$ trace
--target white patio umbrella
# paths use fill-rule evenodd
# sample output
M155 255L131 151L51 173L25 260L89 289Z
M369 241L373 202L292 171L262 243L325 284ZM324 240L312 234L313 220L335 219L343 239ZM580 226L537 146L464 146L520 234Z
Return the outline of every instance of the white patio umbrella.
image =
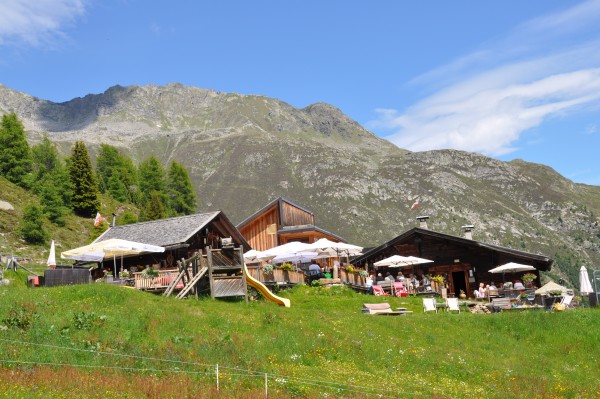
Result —
M412 256L407 257L399 255L394 255L384 259L380 261L374 263L374 267L385 267L383 266L392 267L407 267L419 264L432 263L434 262L431 260L421 258Z
M525 271L532 271L537 269L532 266L511 262L505 264L489 270L490 273L513 273Z
M255 263L259 262L258 256L262 253L261 252L256 250L252 249L243 254L244 261L247 263Z
M567 288L554 282L548 282L543 286L536 290L535 293L537 295L541 295L546 294L551 291L560 291L564 294L563 295L567 292Z
M580 283L580 292L582 296L589 295L589 294L594 292L592 287L591 284L587 270L584 265L580 269L580 277L579 275Z
M306 247L310 250L315 250L322 254L326 253L333 257L342 255L349 256L353 256L360 255L363 248L362 247L346 243L338 242L334 242L326 238L322 238Z
M309 244L303 243L296 241L292 241L285 244L265 250L259 255L256 257L260 260L269 260L281 255L294 255L301 252L311 251L308 247Z
M70 259L84 261L98 262L118 256L127 256L138 255L147 252L162 252L166 251L163 247L142 243L119 239L109 239L107 240L72 249L61 253L61 258L66 259Z
M53 239L51 242L51 244L49 256L47 262L47 266L50 268L55 268L56 266L55 247L55 243Z
M527 265L511 262L505 264L489 270L489 272L495 274L502 273L503 281L505 280L505 273L513 273L525 271L532 271L536 270L534 266Z
M158 253L166 251L164 247L120 239L109 239L101 242L94 243L67 251L61 253L61 258L92 262L100 262L112 258L115 266L114 275L117 276L116 265L116 256L124 257L148 253Z

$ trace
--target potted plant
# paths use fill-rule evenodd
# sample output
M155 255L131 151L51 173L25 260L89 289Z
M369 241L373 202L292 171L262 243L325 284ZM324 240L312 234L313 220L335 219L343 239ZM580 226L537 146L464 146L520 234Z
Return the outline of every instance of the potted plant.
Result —
M293 267L292 263L288 262L284 262L280 267L280 268L283 272L283 276L285 281L290 282L290 278L289 273L293 268Z
M464 299L466 299L466 295L465 291L461 289L459 293L459 298Z
M158 277L159 274L158 271L152 268L145 268L142 273L142 277L147 278L153 278Z
M531 273L525 273L522 277L522 279L524 283L525 286L530 287L532 286L533 282L537 277L535 274Z
M262 268L263 273L265 280L271 280L272 275L273 275L274 266L271 264L265 264Z

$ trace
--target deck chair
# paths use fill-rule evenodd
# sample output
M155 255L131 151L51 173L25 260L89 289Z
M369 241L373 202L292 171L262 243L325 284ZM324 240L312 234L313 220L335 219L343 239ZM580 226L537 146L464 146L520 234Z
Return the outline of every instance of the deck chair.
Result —
M451 311L458 311L459 314L460 312L460 310L458 302L458 298L446 298L446 311L450 312Z
M395 282L393 283L394 287L394 293L396 297L404 297L408 296L408 293L404 287L403 283L401 282Z
M574 295L567 295L565 294L561 300L560 304L564 306L565 308L566 309L572 307L572 301L574 297Z
M383 288L381 286L377 285L372 285L373 294L376 296L389 296L389 294L385 292Z
M435 305L435 299L433 298L423 298L423 304L424 312L435 311L433 312L437 313L437 309Z

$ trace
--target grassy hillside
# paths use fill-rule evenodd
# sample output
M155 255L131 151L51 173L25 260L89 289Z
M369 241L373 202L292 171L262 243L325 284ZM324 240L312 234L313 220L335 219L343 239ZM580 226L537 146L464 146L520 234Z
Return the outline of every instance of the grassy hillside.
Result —
M292 308L281 308L264 301L245 303L240 300L177 300L101 284L67 287L28 289L24 287L25 276L10 274L12 285L0 288L0 377L0 397L139 398L264 397L264 381L266 372L270 397L285 398L291 397L496 398L590 398L600 396L597 371L600 367L600 343L597 338L600 322L600 309L583 309L552 313L536 311L487 315L461 314L422 314L420 298L374 298L347 290L298 287L280 294L291 299ZM361 303L387 301L394 307L405 306L416 313L405 317L368 316L360 313ZM215 364L219 366L220 393L216 392Z
M30 192L15 185L0 176L0 200L11 204L14 210L0 210L0 255L14 255L26 259L27 264L45 264L49 250L49 242L43 245L30 245L21 240L20 229L20 224L22 217L22 211L28 203L39 203L39 199ZM47 221L44 223L44 227L49 233L50 240L55 240L57 255L62 251L87 244L109 226L105 223L98 228L93 227L93 218L83 218L73 215L69 215L65 217L65 227L59 227ZM100 212L107 217L107 221L111 222L111 215L114 211L119 217L126 209L137 213L136 209L130 205L122 205L105 196L100 197L101 205Z

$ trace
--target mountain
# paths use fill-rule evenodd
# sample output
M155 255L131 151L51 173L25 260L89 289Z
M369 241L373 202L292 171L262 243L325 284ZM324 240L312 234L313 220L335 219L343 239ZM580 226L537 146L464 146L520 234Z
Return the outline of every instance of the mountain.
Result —
M416 225L415 217L419 214L430 215L430 229L461 236L460 225L475 224L474 239L547 255L557 259L552 274L576 282L579 265L592 266L600 261L600 187L577 184L563 177L547 166L520 161L503 162L478 154L452 150L409 152L377 137L331 105L319 103L299 109L279 100L259 96L217 92L175 84L164 86L115 86L100 94L92 94L61 103L42 100L0 85L0 113L15 112L24 123L31 143L36 142L45 131L66 155L75 140L85 140L93 157L100 143L108 143L121 149L138 162L153 153L166 164L174 159L186 165L198 192L200 211L222 209L236 224L277 196L283 196L315 212L319 226L345 237L350 242L366 246L379 244ZM410 206L418 196L421 207L411 211Z

